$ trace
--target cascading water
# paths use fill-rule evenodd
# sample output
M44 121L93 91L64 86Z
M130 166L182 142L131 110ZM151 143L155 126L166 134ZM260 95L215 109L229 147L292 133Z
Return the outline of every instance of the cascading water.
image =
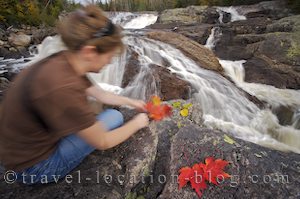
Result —
M219 14L219 22L222 23L223 23L224 13L225 11L225 13L229 13L231 16L231 22L242 20L246 20L246 17L242 15L240 15L235 7L231 6L232 7L217 7L217 11Z
M220 36L222 35L221 31L219 27L214 27L211 29L211 33L208 38L206 42L205 47L211 50L213 50L215 46L218 41Z
M117 13L111 14L112 21L117 24L121 25L123 28L128 29L140 29L145 28L145 27L155 23L156 22L158 17L157 14L135 14L128 12L119 12L121 13Z

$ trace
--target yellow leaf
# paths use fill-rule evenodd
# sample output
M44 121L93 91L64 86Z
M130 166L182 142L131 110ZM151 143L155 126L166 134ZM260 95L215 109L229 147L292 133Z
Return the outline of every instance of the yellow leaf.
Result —
M182 127L182 125L180 121L177 123L177 127L180 128Z
M158 106L161 104L161 99L157 96L153 96L152 99L153 105Z
M233 139L226 135L224 135L224 141L230 144L234 144L235 142Z
M174 108L180 108L181 106L181 102L179 101L175 102L173 102L172 105Z
M193 105L190 103L186 104L185 105L184 103L183 108L188 109Z
M213 143L214 147L215 146L220 143L219 142L218 140L214 140Z
M186 117L187 117L189 113L188 109L182 109L180 112L181 116Z

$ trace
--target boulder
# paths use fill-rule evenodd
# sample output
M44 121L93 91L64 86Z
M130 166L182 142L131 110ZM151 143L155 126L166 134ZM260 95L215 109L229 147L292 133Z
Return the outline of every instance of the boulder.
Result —
M151 65L150 67L152 71L152 73L155 79L158 84L158 88L160 91L162 100L166 101L174 99L189 99L191 96L191 85L184 80L181 79L174 74L173 74L167 69L163 67L155 65Z
M300 72L295 70L294 68L287 65L275 62L269 58L265 56L256 56L246 61L244 65L245 71L245 82L251 82L265 84L272 85L278 88L287 89L285 88L294 89L300 89Z
M172 23L164 24L158 23L156 23L148 27L148 28L152 29L150 30L157 29L167 31L172 31L183 35L203 45L205 45L206 42L210 34L210 29L211 31L212 25L210 24L202 24L204 23L196 24L192 24Z
M159 66L153 64L149 66L151 71L149 79L153 79L156 83L159 94L160 92L160 96L163 100L180 99L186 99L190 98L191 87L190 84L173 74L167 69L167 65ZM128 53L129 54L127 64L126 64L122 82L122 87L124 88L129 85L129 83L133 81L140 71L140 64L138 60L138 55L133 49L129 48Z
M200 128L194 125L189 125L179 130L177 134L173 136L170 151L170 157L169 166L166 174L168 180L161 195L157 198L172 198L176 199L187 198L198 198L196 194L189 185L178 191L178 185L173 177L177 175L180 168L187 166L193 166L194 163L204 162L205 158L211 156L229 161L230 163L225 169L232 177L225 180L221 180L220 186L209 184L207 189L203 193L203 198L268 198L276 196L276 198L299 198L298 188L300 181L298 177L300 173L299 165L300 155L291 153L289 154L268 149L235 138L235 144L230 144L224 141L224 133L203 128Z
M273 19L279 19L291 15L291 10L287 8L286 3L286 1L279 0L277 1L263 1L256 4L250 5L248 5L238 6L238 9L237 9L240 14L244 15L248 18L254 18L263 16L266 17Z
M27 47L31 42L31 38L30 36L20 32L21 33L15 34L16 33L11 33L9 37L8 38L9 42L14 46Z
M195 13L195 12L192 14L189 9L185 8L177 8L175 9L169 9L165 10L160 14L159 18L159 22L165 24L174 22L185 23L193 23L200 22L200 16ZM207 8L203 6L202 11L203 11Z
M190 7L183 8L169 9L165 10L160 14L158 23L164 23L162 24L175 23L192 24L197 23L206 23L213 24L218 22L219 14L216 10L216 8L214 7L200 6L188 6Z
M214 54L214 53L198 43L182 35L172 32L155 31L147 33L147 36L152 39L158 40L169 44L182 51L185 55L189 57L193 60L200 66L203 68L221 73L223 73L223 69L219 63L218 59L217 58Z

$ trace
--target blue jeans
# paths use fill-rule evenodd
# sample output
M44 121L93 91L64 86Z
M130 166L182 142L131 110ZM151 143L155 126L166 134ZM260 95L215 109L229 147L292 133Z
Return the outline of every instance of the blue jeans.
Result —
M44 160L29 168L17 173L17 181L26 184L34 184L47 183L55 181L65 176L77 166L80 164L85 157L96 149L87 143L81 138L74 133L61 139L56 150L54 152L48 159ZM122 113L114 109L107 109L101 113L97 116L97 120L101 122L105 127L107 131L114 129L120 126L124 123L124 119Z

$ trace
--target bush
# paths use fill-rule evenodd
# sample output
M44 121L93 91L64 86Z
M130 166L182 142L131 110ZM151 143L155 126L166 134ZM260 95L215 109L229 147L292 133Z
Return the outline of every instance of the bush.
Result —
M66 0L49 0L45 1L31 0L0 0L0 22L4 23L7 25L18 25L23 24L37 26L43 24L51 26L55 24L55 22L59 15L63 10L70 11L80 7L80 5L70 1Z

